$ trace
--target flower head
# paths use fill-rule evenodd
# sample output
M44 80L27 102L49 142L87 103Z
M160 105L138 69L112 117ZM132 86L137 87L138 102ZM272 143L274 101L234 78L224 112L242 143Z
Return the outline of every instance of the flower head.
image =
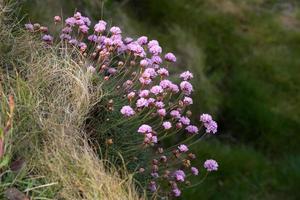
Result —
M150 92L149 90L141 90L139 93L139 97L146 98L149 96Z
M137 41L140 45L144 45L147 44L148 40L149 39L145 36L142 36L138 38Z
M123 106L120 112L125 116L128 117L132 116L136 113L135 112L130 106Z
M141 98L137 100L136 105L138 108L144 107L148 107L149 103L148 103L147 99L143 98Z
M206 168L206 170L210 172L211 171L217 171L218 169L218 164L215 160L211 159L207 160L206 160L204 164L204 168Z
M185 178L186 175L185 175L184 171L180 170L176 170L174 173L174 175L173 175L176 181L180 182L184 182Z
M187 125L191 124L190 123L190 119L188 117L182 116L179 120L182 124Z
M182 91L185 95L190 95L193 90L193 86L187 81L183 81L180 83L180 87Z
M189 105L193 104L193 99L189 97L184 97L183 102L185 105Z
M161 69L157 70L157 73L161 76L166 76L164 77L169 76L169 71L168 70L164 68L159 68Z
M156 183L153 181L151 181L149 185L149 189L151 192L155 192L157 189Z
M167 53L165 56L165 60L171 62L176 62L176 58L174 54L172 53Z
M162 108L163 109L160 109L156 112L162 117L166 116L166 110Z
M193 175L197 176L199 174L199 170L195 167L191 167L191 171Z
M197 127L193 125L190 125L185 128L189 133L193 134L197 134L199 130L198 129Z
M167 121L163 122L162 126L163 126L165 130L167 130L171 128L172 126L171 122Z
M193 74L191 72L187 71L184 72L180 74L180 78L181 78L185 81L189 80L193 78Z
M54 20L57 24L57 22L61 22L61 17L59 16L54 16Z
M181 195L181 191L177 188L179 187L174 188L172 189L172 193L175 197L179 197Z
M34 30L34 26L30 23L26 24L25 23L25 28L30 31L33 32Z
M172 110L170 113L170 115L174 118L179 118L177 119L181 118L181 115L179 111L177 110Z
M183 144L179 145L181 146L178 146L179 151L182 152L187 152L189 150L187 146Z
M115 35L121 34L122 32L120 28L115 26L113 26L112 28L111 26L110 32Z
M157 85L155 86L153 86L150 90L150 92L154 94L155 95L157 95L163 92L163 90L161 86Z
M53 41L53 37L50 35L43 35L42 38L42 40L48 43L51 43Z
M106 21L100 20L94 27L95 32L100 33L104 32L106 28L106 24L108 23L104 22Z
M143 133L143 134L152 132L152 127L146 124L144 124L140 126L138 130L139 133Z
M207 114L202 114L200 117L200 121L204 123L210 123L208 122L212 121L212 119L211 115Z
M211 133L215 134L217 131L217 129L218 127L216 122L212 120L213 121L211 121L208 123L204 123L205 128L206 126L206 131L207 133Z

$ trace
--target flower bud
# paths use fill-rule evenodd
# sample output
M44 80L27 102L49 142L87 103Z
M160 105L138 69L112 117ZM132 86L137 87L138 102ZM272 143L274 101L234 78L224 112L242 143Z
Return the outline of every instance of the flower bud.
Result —
M178 122L177 124L176 122L176 127L177 129L181 129L182 127L182 123Z
M118 67L122 67L124 64L124 62L120 61L118 63Z
M189 152L188 157L192 160L196 159L196 158L195 154L191 153L190 154Z
M139 173L143 173L145 170L145 169L141 167L140 169L139 167Z
M41 32L47 33L48 32L48 28L44 26L41 26L40 29Z
M113 139L109 138L111 139L107 139L106 144L108 145L112 145L113 143Z
M61 22L61 17L59 16L54 16L54 22L56 23Z

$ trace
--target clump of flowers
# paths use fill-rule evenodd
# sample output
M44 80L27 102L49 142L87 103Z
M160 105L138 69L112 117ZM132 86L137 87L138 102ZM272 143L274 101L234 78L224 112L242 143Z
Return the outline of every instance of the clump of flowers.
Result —
M93 27L90 19L77 11L73 16L63 21L60 16L54 16L54 23L60 28L60 35L56 37L50 34L48 28L37 24L25 24L25 28L32 33L40 33L46 48L54 44L59 44L63 52L68 51L83 68L105 87L110 88L109 93L111 98L104 107L107 111L112 113L110 118L102 119L107 121L114 120L106 130L99 130L99 134L126 138L127 149L126 153L139 167L138 173L146 178L146 186L150 192L154 192L160 195L177 197L181 195L181 188L190 184L188 180L190 175L202 176L201 170L207 173L218 169L218 163L212 159L204 161L204 169L197 168L194 164L197 157L191 151L191 145L208 134L215 134L217 130L217 124L209 114L201 114L199 122L194 122L189 107L194 103L191 96L194 89L190 81L193 77L192 73L188 71L181 73L179 79L179 84L168 79L170 74L168 68L178 60L173 53L163 53L163 49L157 40L152 40L145 36L135 39L128 37L123 37L121 28L116 26L109 27L105 21L100 20ZM172 137L179 139L178 135L186 139L178 144L167 145L165 141ZM147 159L139 161L138 155L147 153ZM200 130L203 124L206 130ZM118 142L117 138L112 140ZM120 144L123 149L124 144Z

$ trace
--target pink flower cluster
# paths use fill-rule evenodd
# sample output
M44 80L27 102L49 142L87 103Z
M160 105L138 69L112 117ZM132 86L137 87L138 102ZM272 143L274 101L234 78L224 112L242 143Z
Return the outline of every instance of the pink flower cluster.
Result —
M142 148L152 148L157 152L150 164L150 172L151 178L148 183L148 187L151 192L157 191L159 181L165 181L170 184L169 195L176 197L181 195L180 187L188 183L186 179L190 174L196 176L199 174L199 169L191 165L196 156L190 152L189 144L177 144L170 148L163 149L160 144L165 138L171 136L176 137L183 132L185 137L196 137L206 134L201 132L200 127L193 121L192 114L188 107L194 103L191 96L194 89L190 81L193 77L192 73L188 71L181 73L179 77L182 81L178 84L168 79L170 73L168 69L171 65L177 61L176 55L169 52L163 55L163 49L157 40L150 40L145 35L135 39L128 37L123 38L121 28L116 26L108 27L107 23L103 20L98 21L93 27L91 24L91 20L77 11L73 16L68 18L63 22L60 16L54 16L54 23L57 24L61 23L63 28L60 31L59 39L55 40L49 33L48 28L35 24L25 24L25 28L30 32L41 32L43 41L48 45L52 44L56 41L61 45L61 49L65 48L78 51L80 55L80 59L87 59L86 71L95 75L105 83L112 79L112 83L116 83L114 90L125 100L116 109L123 121L139 119L144 119L139 124L136 130L137 134L136 137L140 139ZM199 119L204 125L206 132L215 134L217 131L217 124L209 114L202 114ZM208 171L214 171L218 169L218 164L213 160L207 160L204 164L204 168ZM113 112L113 103L109 103L109 109ZM144 173L145 169L141 168L139 173ZM124 78L119 78L113 79L119 75Z

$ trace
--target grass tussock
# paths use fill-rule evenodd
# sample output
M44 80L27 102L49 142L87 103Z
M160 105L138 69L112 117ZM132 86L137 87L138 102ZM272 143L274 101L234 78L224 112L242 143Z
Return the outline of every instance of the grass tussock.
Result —
M17 158L24 158L26 163L20 173L12 174L9 165L1 169L1 193L11 187L16 187L33 199L45 198L62 199L139 199L132 177L123 170L122 174L104 159L100 158L89 144L84 131L84 123L91 108L100 101L103 95L101 85L94 86L91 74L82 67L88 63L76 60L68 54L59 53L58 47L46 48L37 42L31 43L32 39L27 35L19 31L4 21L7 8L1 5L1 16L0 20L1 30L1 37L8 40L1 40L1 58L3 57L1 64L1 98L12 94L15 98L15 106L16 110L13 130L11 134L11 141L5 145L11 147L10 157L11 161ZM43 184L33 183L27 175L31 176L38 176L43 177ZM1 109L1 116L6 110ZM46 189L52 191L45 194ZM6 42L13 41L11 44Z

